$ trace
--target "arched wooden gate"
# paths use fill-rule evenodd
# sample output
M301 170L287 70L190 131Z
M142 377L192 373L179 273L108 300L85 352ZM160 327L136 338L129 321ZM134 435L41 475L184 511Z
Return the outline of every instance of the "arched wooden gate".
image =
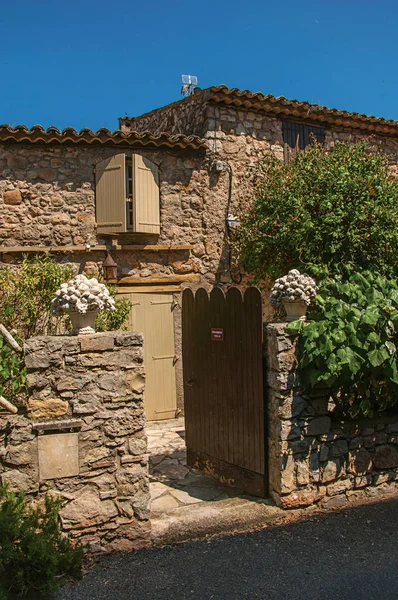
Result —
M238 486L243 492L262 497L266 496L265 450L265 421L263 379L261 294L257 288L248 288L243 295L238 288L230 288L226 295L216 287L209 295L206 290L201 288L195 294L189 289L184 290L182 315L183 333L183 362L187 457L189 465L206 471L226 482Z

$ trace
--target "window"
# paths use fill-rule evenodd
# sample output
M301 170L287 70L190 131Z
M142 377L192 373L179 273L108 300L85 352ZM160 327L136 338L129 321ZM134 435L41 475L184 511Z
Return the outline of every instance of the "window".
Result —
M325 139L325 133L323 128L293 122L283 121L282 125L283 139L284 143L288 144L292 149L297 147L303 151L313 141L314 137L318 142L323 143Z
M160 234L159 169L152 161L138 154L127 156L123 154L118 154L97 164L95 169L96 179L96 217L98 233L119 233L128 232L156 234Z

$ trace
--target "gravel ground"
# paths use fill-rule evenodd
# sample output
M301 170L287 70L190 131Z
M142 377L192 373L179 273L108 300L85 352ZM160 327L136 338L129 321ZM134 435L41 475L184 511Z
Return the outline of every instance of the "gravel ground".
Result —
M398 499L355 508L339 512L317 515L302 521L268 528L261 531L199 542L101 558L78 584L64 588L55 596L56 600L146 600L192 599L196 600L260 598L264 600L314 600L339 600L398 599Z

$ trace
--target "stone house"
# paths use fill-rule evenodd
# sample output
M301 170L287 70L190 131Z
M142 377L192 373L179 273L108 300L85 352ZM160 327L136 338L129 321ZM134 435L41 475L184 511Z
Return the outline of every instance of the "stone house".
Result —
M230 222L247 208L253 195L252 171L263 154L271 152L286 161L291 147L305 148L313 135L320 141L332 144L334 140L356 141L371 136L390 155L393 167L398 163L398 122L322 107L284 98L215 86L136 118L121 117L117 132L102 129L95 133L88 129L77 132L71 128L60 131L55 128L0 126L0 258L3 264L17 263L24 254L47 252L61 262L72 264L76 271L99 275L108 250L118 266L117 286L120 294L128 297L132 302L131 328L144 332L147 377L146 410L149 419L170 418L183 409L181 343L181 290L185 287L246 287L247 276L233 265ZM264 317L269 316L265 302Z

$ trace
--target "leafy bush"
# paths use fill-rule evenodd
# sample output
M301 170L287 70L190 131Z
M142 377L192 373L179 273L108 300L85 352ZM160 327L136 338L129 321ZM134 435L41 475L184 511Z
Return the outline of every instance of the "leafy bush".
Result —
M35 508L29 505L23 493L12 493L5 487L0 487L0 600L8 600L25 597L30 598L40 597L58 589L64 577L79 577L81 573L84 550L80 545L75 545L60 532L58 521L60 502L49 497L45 498L44 506Z
M112 331L126 328L126 322L129 316L131 309L131 305L130 301L124 298L116 298L116 288L107 285L111 295L115 300L115 310L111 312L107 311L100 311L96 319L95 327L97 332Z
M60 284L73 276L72 269L68 266L58 264L49 257L36 257L31 259L25 258L19 267L7 267L0 269L0 322L9 330L16 330L19 342L36 335L50 335L58 332L59 322L51 316L50 309L52 299Z
M0 334L0 395L1 395L10 401L14 401L16 396L20 395L24 396L26 392L25 388L26 378L26 370L23 359L10 347L4 338Z
M390 175L387 158L380 153L372 153L369 144L361 143L353 145L337 143L328 150L318 144L311 145L286 166L272 155L266 158L258 175L258 192L253 207L243 219L239 232L237 245L242 265L259 281L269 275L275 278L295 268L309 272L318 276L325 273L331 275L341 272L342 265L351 266L351 270L376 270L388 276L397 270L398 258L398 180Z
M311 315L312 321L308 323L296 321L288 325L288 332L293 333L300 333L298 344L298 355L301 379L308 388L324 385L328 387L336 403L353 416L359 413L370 416L376 411L382 411L394 405L398 399L398 381L397 358L398 336L398 286L396 280L365 272L353 274L346 282L337 279L323 284L317 297L317 309Z

